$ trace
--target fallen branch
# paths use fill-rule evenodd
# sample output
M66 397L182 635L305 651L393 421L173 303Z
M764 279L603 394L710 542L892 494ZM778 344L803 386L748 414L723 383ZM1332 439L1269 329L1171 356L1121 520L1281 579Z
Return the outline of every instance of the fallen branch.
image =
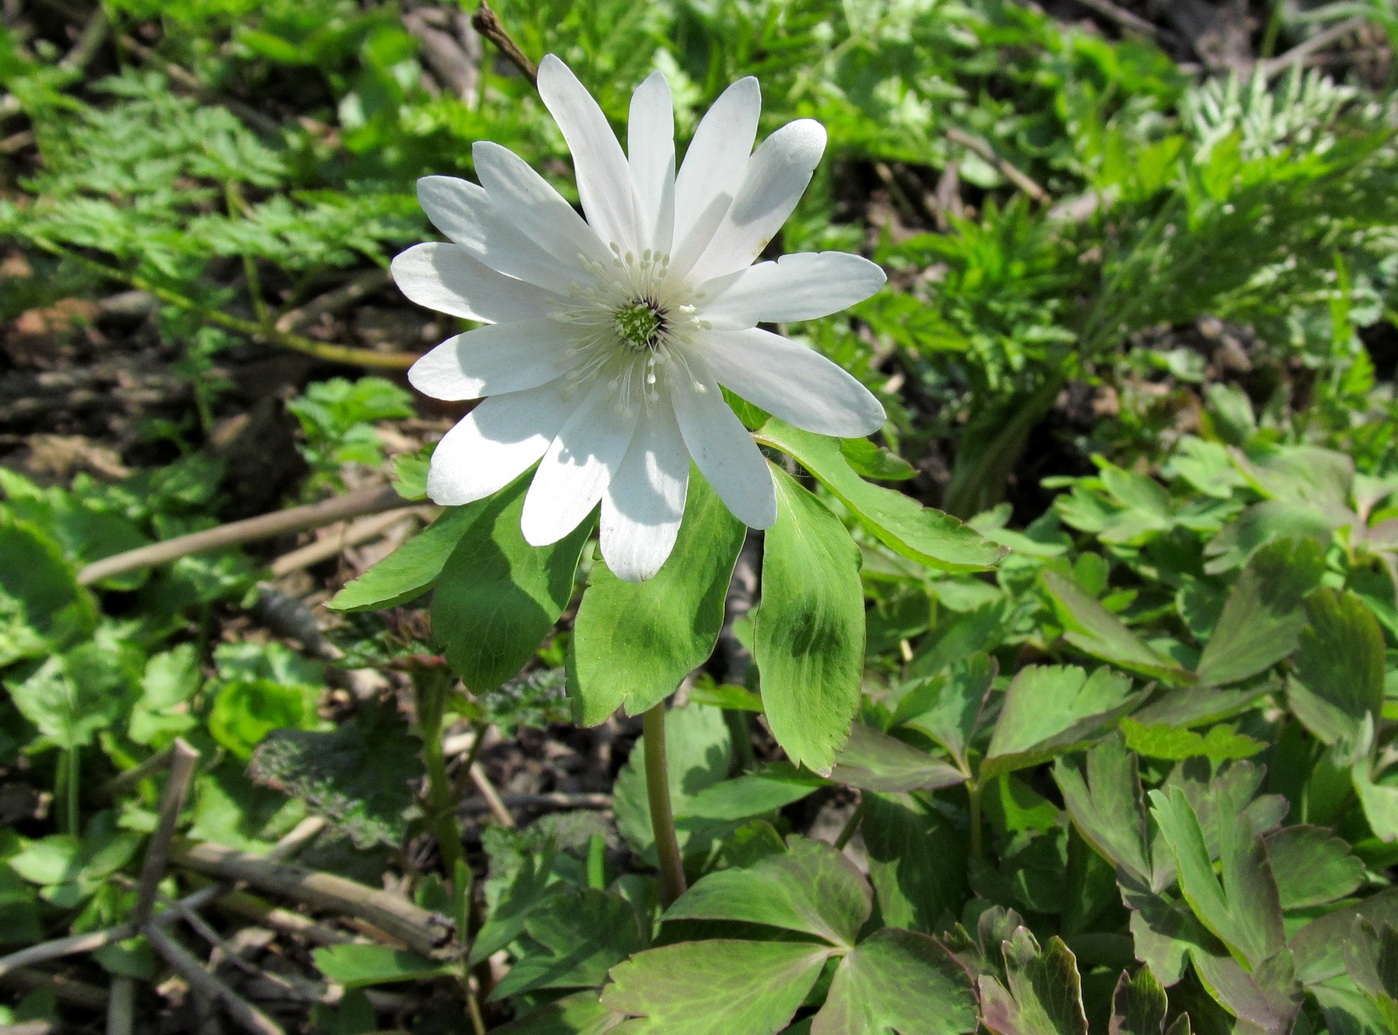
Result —
M186 981L195 992L221 1003L231 1018L247 1031L260 1035L284 1035L283 1029L274 1021L207 970L196 957L159 930L150 926L145 932L152 948Z
M471 20L472 26L495 45L528 80L531 85L537 85L537 67L533 61L526 56L504 28L497 15L485 0L481 1Z
M172 745L169 761L169 776L160 804L158 824L148 843L138 881L137 895L130 921L136 927L143 927L149 919L159 888L159 883L165 875L171 842L200 754L181 738L177 738Z

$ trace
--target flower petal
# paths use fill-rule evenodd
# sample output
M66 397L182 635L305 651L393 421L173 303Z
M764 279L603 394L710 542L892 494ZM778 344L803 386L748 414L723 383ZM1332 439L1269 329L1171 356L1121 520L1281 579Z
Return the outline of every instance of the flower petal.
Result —
M794 321L817 318L839 311L875 294L886 280L883 270L876 264L858 255L833 251L788 254L774 261L762 262L700 286L702 317L722 326L750 327L759 322Z
M521 526L525 540L535 546L551 544L570 533L598 503L626 453L637 427L636 411L622 412L616 405L616 386L600 378L580 404L573 410L547 450L525 498Z
M701 393L680 385L671 394L676 418L686 446L700 471L733 514L750 527L767 528L777 519L776 495L769 466L753 438L728 406L716 384L710 382Z
M579 275L572 255L555 255L517 231L491 202L484 188L465 180L444 176L428 176L417 180L418 197L422 207L435 226L479 261L499 272L566 295Z
M491 141L478 141L473 146L473 158L478 176L494 207L519 233L542 246L544 250L566 262L582 255L597 262L610 263L613 257L609 249L586 222L558 192L523 160L508 149Z
M600 107L560 58L550 54L545 56L538 69L537 85L540 95L559 126L573 156L580 198L589 223L605 242L615 243L624 251L638 251L630 176L625 156Z
M562 382L553 382L528 391L495 396L482 402L443 436L431 458L427 483L428 496L440 505L460 505L486 497L503 488L542 456L568 413Z
M480 262L460 245L433 242L416 245L395 257L391 265L392 278L405 296L415 303L446 314L487 323L499 323L543 317L565 302L563 298L537 286L499 273Z
M719 383L782 420L813 433L855 438L878 430L886 418L882 405L856 378L817 352L760 328L733 331L713 330L705 333L699 345L705 365Z
M572 330L557 319L543 318L484 326L447 339L415 362L408 372L408 379L413 386L430 397L445 400L463 400L526 390L554 380L571 370L576 362L576 354L571 351L574 339Z
M628 162L635 191L638 241L642 249L648 247L663 254L669 254L674 234L675 181L674 114L670 89L664 75L658 71L651 74L633 94L628 125Z
M709 229L700 230L701 217L717 201L724 212L736 195L753 149L761 106L760 86L754 77L745 77L729 86L704 115L696 129L677 177L675 243L680 246L695 232L701 233L695 251L702 251L717 219L708 219Z
M826 133L819 123L809 119L800 119L786 125L767 138L749 160L742 183L726 215L703 254L688 272L692 282L699 283L742 269L754 262L790 214L808 184L824 149Z
M683 515L690 468L690 457L672 412L661 407L640 422L629 449L602 499L600 527L600 548L610 570L622 580L636 582L653 577L673 550Z

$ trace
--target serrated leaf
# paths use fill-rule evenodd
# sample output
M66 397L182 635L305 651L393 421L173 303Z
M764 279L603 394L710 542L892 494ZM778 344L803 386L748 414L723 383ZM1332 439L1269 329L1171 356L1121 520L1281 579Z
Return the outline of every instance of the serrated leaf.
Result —
M1007 690L979 776L982 782L994 775L1046 761L1074 745L1109 731L1117 718L1134 707L1141 695L1131 693L1131 680L1102 666L1090 674L1076 666L1026 666L1017 673Z
M558 999L510 1022L492 1029L492 1035L603 1035L616 1029L625 1022L625 1015L602 1005L598 993L590 990Z
M1297 979L1309 988L1342 975L1345 970L1343 948L1358 917L1376 926L1384 924L1398 925L1398 888L1387 888L1356 903L1339 907L1305 925L1291 937L1289 946L1295 959Z
M1058 937L1051 938L1042 953L1032 933L1020 926L1003 945L1006 981L1003 985L994 976L982 975L979 979L984 1024L998 1035L1088 1035L1075 957Z
M351 612L390 608L410 601L431 589L445 567L449 558L474 521L489 508L489 501L483 500L466 506L448 509L430 525L341 589L326 605L334 611Z
M791 455L858 516L870 531L893 550L933 569L954 572L983 571L995 564L1005 551L950 515L922 506L906 494L867 483L851 469L836 440L802 431L775 419L764 425L757 438Z
M1170 760L1181 760L1192 757L1203 756L1214 762L1252 757L1269 746L1265 743L1235 732L1230 726L1214 726L1204 735L1175 725L1164 723L1144 724L1125 717L1119 725L1125 737L1127 747L1147 757Z
M772 733L793 763L828 774L837 750L846 740L859 703L865 640L864 602L859 573L859 554L845 529L823 504L784 472L773 470L780 515L765 537L761 597L754 621L753 654L760 670L763 704Z
M403 981L421 981L452 975L454 967L439 963L410 951L379 945L357 944L344 944L314 949L313 955L317 968L329 979L347 988L354 988Z
M1253 555L1231 589L1199 661L1197 672L1201 685L1214 686L1240 681L1262 671L1292 652L1306 623L1301 601L1318 585L1324 567L1321 547L1309 540L1280 540L1264 546Z
M746 921L815 935L839 946L851 947L873 904L870 888L852 862L841 852L822 842L792 837L785 853L766 857L746 868L731 868L711 873L699 880L666 911L664 919L710 919Z
M726 591L747 530L729 511L702 477L691 477L683 520L673 552L654 578L640 583L621 581L601 564L595 567L580 606L569 645L568 689L577 722L596 726L620 706L630 715L644 711L672 693L687 674L703 663L713 651L723 620Z
M1263 1032L1289 1033L1302 1003L1302 990L1294 980L1292 961L1288 954L1280 954L1269 959L1251 971L1230 956L1212 954L1191 948L1190 955L1197 974L1209 993L1232 1014Z
M1376 1001L1386 1001L1390 1006L1398 1005L1398 929L1388 922L1377 926L1359 918L1351 929L1351 936L1344 941L1344 956L1346 973L1362 991Z
M541 902L530 912L523 931L535 944L516 961L490 994L492 1001L539 989L600 987L610 968L645 947L634 909L622 896L590 888L561 893Z
M78 585L70 566L64 561L61 548L39 529L0 514L0 665L7 665L22 658L42 656L64 649L90 635L97 621L96 606L90 594Z
M866 790L889 792L941 788L965 782L967 774L938 758L864 724L856 723L846 744L836 755L835 764L829 778L837 783Z
M1068 812L1085 841L1108 860L1142 883L1163 890L1152 882L1143 799L1137 758L1126 750L1122 736L1114 735L1089 749L1084 774L1062 759L1055 763L1053 773Z
M851 1033L898 1031L899 1035L959 1035L977 1030L977 1002L968 973L939 942L929 936L897 928L883 928L859 944L837 967L825 1002L811 1023L811 1035L847 1035Z
M1299 644L1293 659L1297 674L1287 682L1287 702L1303 725L1328 746L1345 739L1352 744L1359 740L1360 727L1367 714L1377 724L1384 702L1385 663L1383 634L1370 608L1356 595L1321 586L1305 599L1305 611L1310 624L1299 635Z
M1075 646L1092 656L1146 676L1178 685L1188 685L1195 681L1194 675L1181 668L1168 657L1147 646L1113 614L1076 582L1053 571L1047 570L1041 575L1056 605L1059 618L1065 628L1065 638Z
M255 782L274 788L305 802L312 812L324 816L347 833L356 846L362 849L378 844L398 846L406 831L405 814L414 801L413 786L422 775L419 746L394 708L363 709L331 732L278 729L271 732L254 751L248 772Z
M585 520L567 536L552 545L533 547L524 540L520 524L528 476L492 497L454 549L437 581L432 606L433 638L444 646L448 662L472 694L490 693L516 674L529 661L570 600L579 553L591 530L592 519Z
M1112 1000L1112 1012L1108 1030L1110 1035L1159 1035L1164 1029L1168 1006L1166 992L1148 966L1143 966L1133 977L1123 972L1114 989Z
M954 663L947 669L913 682L898 701L892 720L893 726L906 725L926 733L942 745L963 768L967 766L967 748L978 724L998 669L997 661L983 653L976 653Z
M934 930L945 912L955 912L966 899L966 860L969 848L965 830L919 795L866 793L861 798L864 811L859 827L868 859L869 874L883 920L892 926Z
M17 710L54 745L68 750L91 744L99 731L118 723L131 707L134 683L118 655L105 643L86 643L63 654L56 654L22 678L7 680L5 685Z
M1320 827L1302 825L1286 827L1271 833L1264 838L1267 856L1277 883L1282 909L1297 909L1329 903L1345 897L1358 888L1365 880L1365 865L1352 852L1348 843Z
M745 1035L773 1035L785 1027L810 991L832 951L830 947L806 943L758 942L716 939L702 942L685 942L648 950L613 968L601 1000L609 1009L645 1017L645 1021L625 1030L643 1035L710 1035L715 1031L741 1032Z

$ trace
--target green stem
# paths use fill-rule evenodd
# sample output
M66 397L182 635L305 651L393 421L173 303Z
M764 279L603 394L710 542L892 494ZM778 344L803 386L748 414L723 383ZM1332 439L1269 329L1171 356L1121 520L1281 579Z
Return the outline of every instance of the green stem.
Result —
M88 258L50 241L35 239L33 244L52 254L80 265L106 278L123 282L164 302L195 313L206 322L328 361L376 368L405 369L419 358L415 353L386 352L320 342L270 326L242 319L217 310L149 281L142 277Z
M833 847L838 850L843 850L861 823L865 810L865 801L861 798L834 842Z
M79 773L80 749L75 746L63 752L63 779L64 785L65 819L68 833L75 837L81 834L80 823L79 794L80 780Z
M984 856L982 833L981 798L981 787L975 780L969 780L965 785L968 793L971 844L971 854L974 859L983 860Z
M664 723L665 705L663 701L643 713L644 762L649 809L660 869L660 900L663 907L668 907L686 890L686 884L675 829L668 777Z
M423 756L427 779L427 801L430 823L441 854L444 873L453 878L464 861L463 839L456 817L457 797L448 773L442 746L442 723L450 677L441 672L426 671L418 674L416 680L418 725L423 744Z

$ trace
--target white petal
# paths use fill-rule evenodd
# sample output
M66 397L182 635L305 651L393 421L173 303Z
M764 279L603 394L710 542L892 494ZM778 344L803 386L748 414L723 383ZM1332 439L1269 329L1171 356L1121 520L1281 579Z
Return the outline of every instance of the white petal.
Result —
M716 384L710 383L702 393L680 385L671 394L675 415L686 445L698 468L733 514L750 527L767 528L775 521L777 514L776 495L769 466L753 438L728 406Z
M556 379L571 370L576 362L576 354L570 351L574 338L573 330L556 319L544 318L485 326L447 339L416 361L408 372L408 379L415 388L434 399L463 400L526 390Z
M702 251L719 220L736 195L753 149L761 106L760 88L755 78L747 77L731 84L709 109L697 127L677 177L675 242L682 246L692 234L698 234L697 251ZM700 217L717 202L721 211L719 217L705 221ZM708 222L707 229L699 225Z
M537 83L539 93L558 124L573 156L580 198L589 223L604 241L617 243L623 251L638 251L630 176L625 156L600 107L567 66L556 55L548 54L539 65Z
M564 261L584 256L598 262L610 263L613 257L609 249L586 222L558 192L523 160L508 149L490 141L478 141L473 146L473 157L477 174L493 206L521 234L542 246L544 250Z
M428 176L417 180L418 197L422 207L435 226L486 266L506 275L527 281L566 295L579 277L574 255L554 255L517 231L490 200L485 189L468 181L446 176Z
M734 201L702 256L689 272L692 281L699 283L742 269L754 262L790 214L809 182L824 149L826 135L822 125L810 119L801 119L786 125L768 137L752 156Z
M668 84L662 72L654 72L633 93L628 124L628 160L635 191L638 241L642 249L649 247L663 254L670 253L674 232L675 185L675 160L673 104Z
M670 555L683 517L691 459L673 415L662 406L640 422L629 449L603 497L599 534L601 553L612 572L625 581L638 582L652 577Z
M428 496L441 505L459 505L481 499L503 488L542 456L569 412L561 383L555 382L528 391L497 396L484 400L445 435L432 455L427 482Z
M731 391L787 422L811 432L842 437L862 437L878 429L885 420L885 411L876 398L853 376L817 352L765 330L753 329L731 331L713 330L705 333L697 345L712 376Z
M468 250L458 245L434 242L416 245L395 257L391 265L393 279L403 294L416 303L439 312L487 323L498 323L544 317L565 303L565 299L540 287L499 273L475 259Z
M547 450L526 496L520 524L526 541L535 546L551 544L570 533L598 503L627 451L638 421L634 409L624 413L617 408L615 386L600 378L586 397L572 412Z
M876 264L858 255L833 252L788 254L774 261L762 262L700 286L702 316L721 326L750 327L759 322L794 321L817 318L839 311L873 295L886 280L883 270Z

